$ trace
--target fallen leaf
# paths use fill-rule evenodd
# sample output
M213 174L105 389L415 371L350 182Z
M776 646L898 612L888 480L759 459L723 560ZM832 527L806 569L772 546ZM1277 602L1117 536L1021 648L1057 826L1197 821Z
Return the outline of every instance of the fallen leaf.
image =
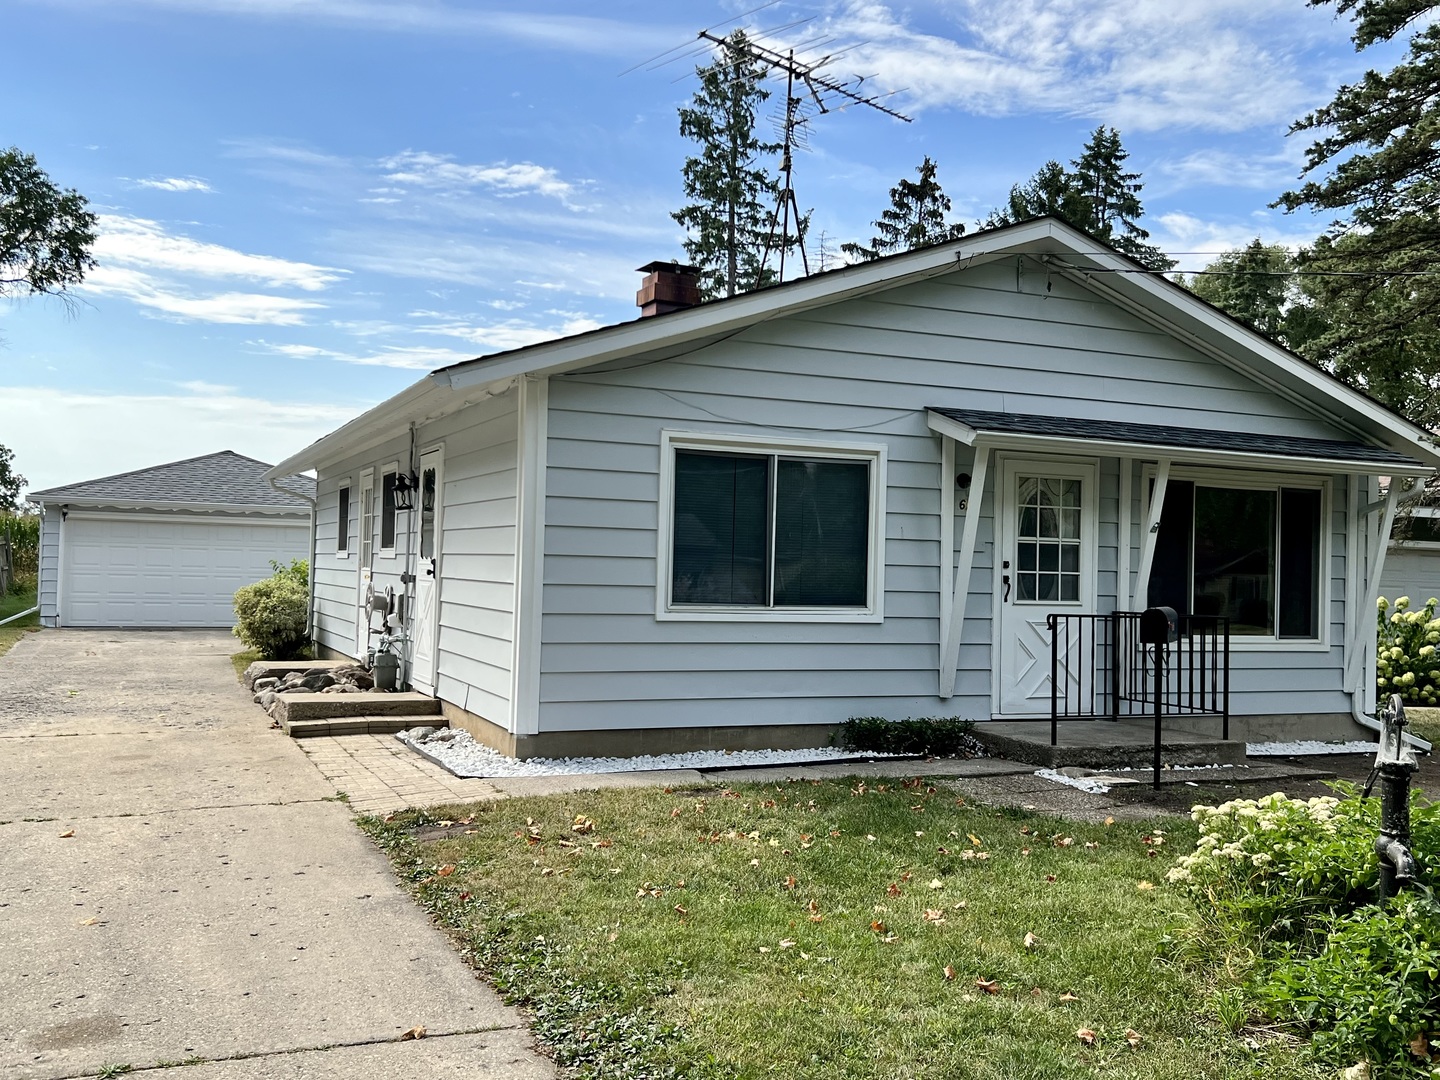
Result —
M1021 848L1020 854L1027 857L1031 854L1031 850L1029 847Z
M1112 816L1105 818L1104 825L1107 827L1113 826L1115 822L1115 818Z
M595 828L593 820L583 815L577 815L571 825L571 831L578 833L586 833L593 832Z
M1371 1080L1372 1074L1368 1061L1361 1061L1352 1066L1344 1070L1341 1074L1342 1080Z
M1045 881L1049 883L1053 883L1057 881L1056 875L1052 874L1046 874L1045 877Z
M932 922L937 923L944 922L945 918L944 913L938 909L925 909L923 913L923 919L928 922Z
M71 829L59 834L61 838L73 838L75 835L75 829Z
M909 871L902 873L899 880L902 882L909 882L913 878L913 874Z
M682 917L686 917L689 913L688 909L677 903L673 909Z
M797 884L796 876L790 875L784 880L783 887L788 890L792 890L796 888Z
M769 947L765 946L760 946L758 951L763 954L768 953L771 951Z
M881 921L877 920L871 922L870 927L873 932L883 934L886 930L885 924Z
M946 981L953 981L956 976L956 972L952 965L946 965L943 970L943 976Z
M1059 996L1058 1001L1063 1004L1071 1003L1080 1000L1077 996L1069 992L1065 992Z
M872 834L867 834L866 839L869 842L875 842L877 838Z
M961 900L954 905L954 910L962 910L966 909L967 905L967 901Z
M556 873L553 868L546 867L541 870L541 876L552 876Z
M1039 945L1039 939L1031 932L1027 932L1023 940L1023 945L1026 950L1033 950Z
M1100 846L1098 842L1090 841L1084 843L1085 849L1090 850L1095 850Z
M891 897L898 897L902 895L902 892L898 884L894 883L887 885L886 894Z
M944 883L940 879L936 878L929 882L928 887L933 890L939 890L944 888Z
M618 938L618 932L610 932L607 936L607 942L612 943L616 942Z
M981 847L982 843L981 839L971 832L967 836L973 846L977 848Z
M941 845L940 847L937 847L937 854L944 855L949 855L949 850Z
M1067 837L1069 836L1055 839L1055 846L1065 848L1067 848L1073 845L1074 841L1073 837Z
M1092 1029L1086 1028L1080 1028L1076 1033L1077 1038L1086 1045L1094 1045L1096 1038L1096 1034Z
M418 1025L402 1033L399 1037L399 1041L416 1040L423 1039L426 1035L426 1028Z
M1019 831L1021 835L1029 835L1032 833L1032 829L1027 826L1022 826Z
M1001 989L1001 984L996 980L986 980L982 978L977 978L974 985L986 993L986 994L995 995L999 993Z
M779 946L782 950L792 948L797 944L794 940L788 939L783 939L778 942Z
M98 917L92 916L79 922L79 925L84 926L98 925L99 921Z
M1138 1048L1143 1040L1141 1035L1132 1028L1127 1028L1124 1034L1124 1038L1132 1048Z
M1409 1044L1410 1053L1417 1058L1429 1062L1431 1058L1429 1047L1429 1038L1426 1032L1422 1031L1416 1034Z
M455 872L455 866L452 864L446 864L438 869L437 874L441 877L447 877L451 875Z
M1147 880L1138 881L1136 887L1138 891L1146 892L1151 891L1155 888L1154 884Z

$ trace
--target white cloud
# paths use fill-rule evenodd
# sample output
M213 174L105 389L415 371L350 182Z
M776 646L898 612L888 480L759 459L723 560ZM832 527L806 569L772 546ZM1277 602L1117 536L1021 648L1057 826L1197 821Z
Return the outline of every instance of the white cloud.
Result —
M561 179L555 169L528 162L515 163L501 162L483 165L458 163L452 156L419 151L407 150L380 161L380 168L387 170L384 178L394 184L455 192L480 187L506 195L534 193L566 201L575 190L573 185Z
M196 192L213 193L214 189L206 180L191 177L189 178L166 178L142 179L134 181L137 186L157 190L173 192Z
M572 315L557 325L544 327L518 320L508 320L499 323L477 325L461 319L455 319L422 325L416 328L421 332L454 337L467 341L488 352L515 349L600 328L604 324L592 318Z
M330 401L319 403L292 401L283 396L273 400L238 395L217 387L191 394L108 394L76 392L47 387L0 387L0 427L33 491L227 449L268 462L277 462L364 411L371 403Z
M118 296L173 320L236 324L301 325L307 313L325 307L317 300L232 289L216 292L206 284L210 281L244 281L281 289L290 288L313 294L342 279L342 270L266 255L257 255L171 233L154 220L111 214L100 215L95 251L97 265L88 275L82 289L93 296Z
M903 16L877 0L852 0L828 21L828 32L864 43L848 51L843 63L848 69L875 73L866 90L906 89L899 99L905 109L950 108L1001 117L1033 110L1097 120L1129 130L1197 129L1234 131L1289 121L1313 102L1328 73L1314 70L1298 56L1308 37L1344 39L1344 27L1318 17L1296 27L1300 15L1293 0L1196 0L1182 5L1169 0L948 0L933 6L953 24L943 29L915 30L911 8Z
M1297 182L1304 158L1302 143L1287 143L1283 153L1241 153L1218 147L1204 147L1177 159L1157 162L1146 171L1147 187L1151 194L1197 186L1213 186L1227 188L1246 188L1273 193Z
M1243 247L1258 237L1266 244L1280 244L1292 250L1314 242L1315 231L1299 229L1300 222L1267 213L1257 213L1247 219L1229 220L1207 220L1182 212L1172 212L1145 219L1153 243L1179 260L1178 271L1193 271L1201 269L1221 253Z
M235 278L253 281L272 287L292 287L307 291L318 291L342 279L344 272L333 268L266 255L250 254L220 245L170 233L158 222L142 218L111 214L101 214L94 252L97 262L213 278Z
M363 366L392 368L427 372L445 366L475 358L475 353L428 346L386 346L364 353L354 353L302 344L274 343L262 339L251 343L270 352L296 359L313 360L330 360Z

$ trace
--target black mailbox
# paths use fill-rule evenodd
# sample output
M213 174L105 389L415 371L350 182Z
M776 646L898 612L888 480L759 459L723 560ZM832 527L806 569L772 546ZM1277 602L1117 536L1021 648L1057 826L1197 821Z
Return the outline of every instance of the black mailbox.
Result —
M1139 641L1143 644L1168 644L1177 640L1178 633L1177 628L1178 616L1173 608L1161 606L1149 608L1142 612L1139 621Z

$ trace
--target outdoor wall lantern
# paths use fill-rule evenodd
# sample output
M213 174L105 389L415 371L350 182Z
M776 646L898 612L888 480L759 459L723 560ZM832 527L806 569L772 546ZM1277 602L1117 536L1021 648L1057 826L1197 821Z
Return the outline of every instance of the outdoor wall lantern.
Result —
M418 476L401 474L396 476L394 490L394 507L396 511L412 511L415 507L415 496L418 489Z

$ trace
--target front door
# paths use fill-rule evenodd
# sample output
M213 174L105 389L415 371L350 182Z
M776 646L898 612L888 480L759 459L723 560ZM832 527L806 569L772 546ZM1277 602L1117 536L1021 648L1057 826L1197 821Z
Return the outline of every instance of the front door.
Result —
M1095 613L1096 520L1096 466L1085 462L1009 459L1002 462L996 578L997 602L996 636L999 646L996 692L998 711L1003 716L1049 715L1051 706L1051 650L1047 616L1053 613L1084 614ZM1093 691L1093 676L1079 647L1059 658L1060 676L1074 703Z
M372 581L375 519L374 512L374 475L372 470L365 470L361 475L359 487L359 524L357 573L356 658L365 659L370 643L371 612L368 606L369 587Z
M409 681L413 689L428 694L435 693L437 647L442 494L443 488L443 450L437 448L424 453L420 456L418 506L415 514L418 558L416 566L415 601L410 631L412 639L411 666Z

